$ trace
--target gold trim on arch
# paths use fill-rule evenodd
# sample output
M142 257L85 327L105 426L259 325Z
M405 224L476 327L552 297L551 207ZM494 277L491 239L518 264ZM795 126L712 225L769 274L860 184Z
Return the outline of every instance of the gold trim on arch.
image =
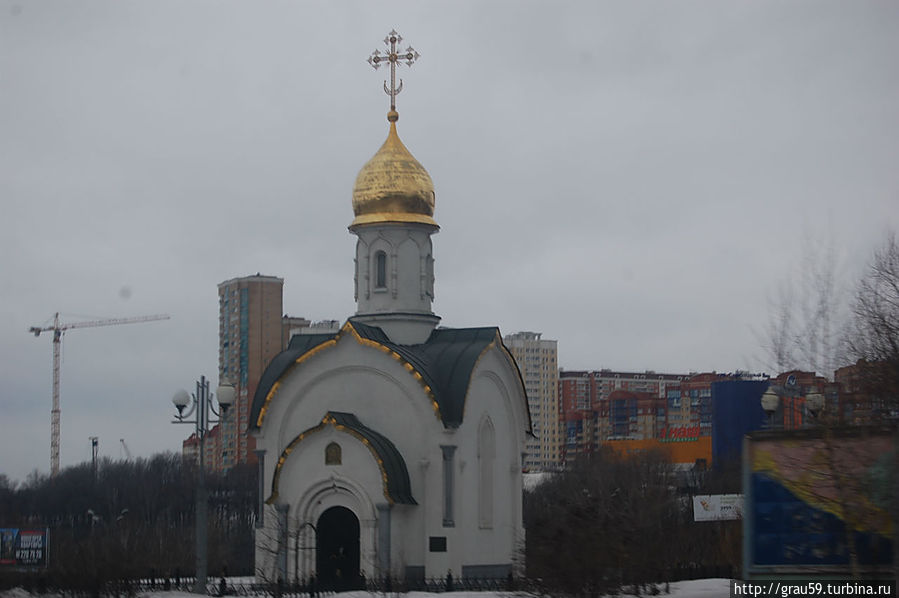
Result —
M295 367L326 348L334 347L345 332L349 332L359 344L375 348L389 355L401 364L407 372L411 373L414 379L419 382L431 403L435 415L442 423L442 415L437 401L432 389L425 381L421 373L416 370L412 364L405 360L402 356L385 345L376 341L361 337L352 325L352 322L348 320L334 338L320 344L299 356L291 366L279 377L267 394L256 421L256 426L261 429L266 414L269 408L271 401L277 393L281 385L280 380Z
M338 423L334 415L326 414L318 425L308 429L294 438L281 454L276 465L272 481L272 489L270 497L265 500L266 504L273 504L279 498L279 486L281 471L286 459L299 443L310 435L323 429L328 425L332 425L335 429L349 434L358 440L367 447L377 463L381 473L383 493L385 498L391 506L396 503L390 495L388 488L388 476L382 460L368 439L355 430Z
M425 381L421 373L416 370L413 365L404 359L400 354L383 344L373 340L361 337L352 325L349 320L342 329L340 334L347 330L351 332L356 341L365 346L375 348L387 354L400 363L407 372L411 373L414 379L419 382L431 402L433 411L438 419L442 421L439 405L430 386Z
M262 407L258 416L256 424L258 428L261 428L265 416L270 405L271 400L277 393L281 385L280 379L292 369L324 349L335 345L339 337L339 333L336 337L318 345L307 351L297 358L294 363L279 378L272 386L267 394Z

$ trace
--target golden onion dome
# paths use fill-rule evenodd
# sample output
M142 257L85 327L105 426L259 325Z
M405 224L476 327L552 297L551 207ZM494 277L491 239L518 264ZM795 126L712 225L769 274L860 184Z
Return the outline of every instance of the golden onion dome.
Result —
M390 129L387 139L378 151L362 168L356 178L352 203L355 217L349 228L360 225L393 222L405 223L410 222L438 226L433 217L435 202L435 196L433 183L427 171L412 155L400 140L396 131L397 111L391 110L388 114Z

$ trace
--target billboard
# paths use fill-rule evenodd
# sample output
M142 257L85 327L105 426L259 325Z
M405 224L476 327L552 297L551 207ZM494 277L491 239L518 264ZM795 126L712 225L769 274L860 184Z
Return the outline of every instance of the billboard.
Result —
M722 494L720 495L699 495L693 496L693 501L694 521L698 522L703 521L712 521L735 520L741 519L743 507L743 495L739 494Z
M853 559L860 570L881 574L889 571L892 563L892 521L890 507L895 442L892 430L876 428L819 429L786 431L761 431L746 436L743 454L743 482L745 501L743 522L744 550L744 579L791 574L799 577L819 573L844 575L850 572Z
M46 568L49 561L49 529L42 529L0 528L0 568L5 569L32 568Z

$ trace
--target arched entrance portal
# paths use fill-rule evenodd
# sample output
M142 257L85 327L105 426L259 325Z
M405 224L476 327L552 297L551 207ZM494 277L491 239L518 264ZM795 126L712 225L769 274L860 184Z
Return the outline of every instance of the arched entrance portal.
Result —
M358 518L352 511L344 507L337 506L327 509L319 518L316 528L316 574L318 586L323 589L345 590L359 588L362 584L360 573L360 526Z

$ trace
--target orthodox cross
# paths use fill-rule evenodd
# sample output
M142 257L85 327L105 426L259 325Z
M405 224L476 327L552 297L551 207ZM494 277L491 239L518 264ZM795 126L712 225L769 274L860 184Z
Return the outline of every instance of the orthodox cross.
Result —
M396 86L396 68L401 61L410 67L421 55L410 46L404 51L397 49L398 44L402 43L402 38L394 29L383 40L389 51L385 54L376 49L369 57L368 61L374 69L378 69L384 61L389 63L390 71L390 84L389 88L385 79L384 90L390 97L390 111L396 111L395 100L397 94L401 92L403 85L402 78Z

